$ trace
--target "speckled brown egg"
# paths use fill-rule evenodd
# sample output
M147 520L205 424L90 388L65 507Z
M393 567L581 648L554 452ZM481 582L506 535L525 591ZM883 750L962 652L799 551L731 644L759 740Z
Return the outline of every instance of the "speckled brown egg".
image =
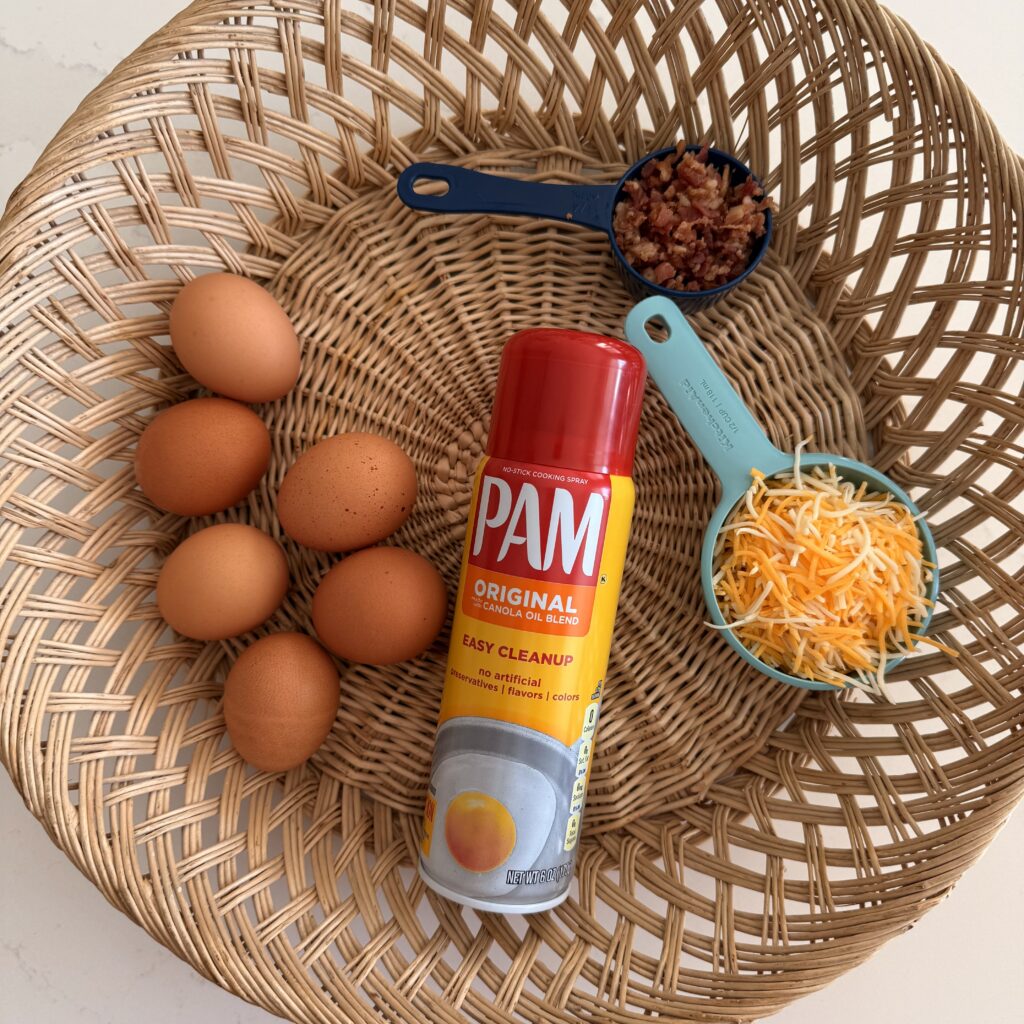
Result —
M265 289L245 277L224 273L212 273L196 278L181 288L172 304L169 327L172 345L183 367L201 384L219 394L250 403L272 401L284 396L296 383L300 368L300 347L295 331L285 311Z
M254 489L268 467L271 451L269 432L262 420L249 408L231 400L219 398L200 398L174 405L158 414L147 426L139 439L135 459L136 479L145 495L161 509L181 515L196 516L219 512L240 502Z
M447 613L447 593L442 577L431 563L417 553L394 547L374 547L354 553L333 567L323 578L314 596L312 607L313 624L322 643L340 657L356 662L373 665L389 665L417 657L430 647L443 627Z
M263 624L279 607L288 589L289 577L287 562L282 549L271 537L254 527L241 524L218 524L199 531L182 542L167 558L160 573L157 586L157 603L163 618L181 634L199 640L219 640L245 633Z
M242 653L231 668L224 687L223 711L228 734L235 748L245 761L262 770L272 772L285 771L301 764L320 747L329 733L335 718L340 696L339 676L335 664L319 644L304 634L287 632L274 634L257 640Z
M284 531L300 544L320 551L345 552L375 544L399 529L411 513L417 494L416 474L412 461L395 443L383 437L367 433L348 433L325 439L304 452L287 472L278 494L278 515Z

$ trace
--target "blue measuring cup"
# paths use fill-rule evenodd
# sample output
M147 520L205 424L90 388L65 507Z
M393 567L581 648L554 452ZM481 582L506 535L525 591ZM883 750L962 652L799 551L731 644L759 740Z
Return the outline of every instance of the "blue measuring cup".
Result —
M615 185L564 185L530 182L475 171L454 165L423 162L412 164L400 174L397 185L398 196L409 208L437 213L491 213L534 216L582 225L602 231L608 235L619 272L630 294L637 299L650 295L662 295L675 301L685 312L692 313L704 309L720 299L752 273L767 251L772 234L772 213L765 210L765 233L755 241L747 268L735 278L716 288L698 291L676 291L650 282L629 264L618 244L613 226L614 211L627 181L639 175L642 168L649 160L662 158L675 152L675 146L649 153L634 164ZM731 154L709 148L707 161L721 171L729 167L731 184L745 182L753 173ZM440 181L448 185L448 191L442 195L421 194L415 187L421 181ZM687 146L686 151L699 152L702 146Z
M721 483L721 497L705 530L701 552L701 578L705 602L713 622L719 627L726 625L713 588L715 546L722 527L751 484L751 469L759 469L767 478L793 470L794 454L781 452L770 441L674 302L654 296L637 304L626 317L625 338L643 354L652 378ZM864 463L829 453L801 453L801 469L833 465L841 477L855 484L866 483L871 492L888 492L914 513L926 560L938 566L935 541L916 504L889 477ZM730 628L719 630L736 654L765 674L784 683L811 690L836 690L831 685L788 674L756 658ZM935 567L925 594L932 604L915 635L925 634L939 590L939 571ZM652 339L646 326L653 321L668 332L664 341ZM900 656L886 660L889 669L904 659Z

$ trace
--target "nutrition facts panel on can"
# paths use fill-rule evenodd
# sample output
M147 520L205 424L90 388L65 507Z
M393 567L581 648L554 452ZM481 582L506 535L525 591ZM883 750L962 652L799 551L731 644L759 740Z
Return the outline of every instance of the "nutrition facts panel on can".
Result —
M577 758L575 777L569 803L569 815L566 826L563 850L569 852L575 849L578 841L589 771L600 709L600 697L603 680L600 680L584 713L582 730Z

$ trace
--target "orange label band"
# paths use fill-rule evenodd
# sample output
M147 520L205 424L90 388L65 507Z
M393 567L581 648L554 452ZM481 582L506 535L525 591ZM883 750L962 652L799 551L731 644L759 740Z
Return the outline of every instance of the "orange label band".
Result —
M462 588L462 609L465 614L481 621L537 633L585 637L590 628L594 597L594 587L526 579L491 571L469 564Z
M424 856L429 856L430 853L434 821L436 812L436 802L432 795L428 795L425 808L423 836L421 846L421 851Z

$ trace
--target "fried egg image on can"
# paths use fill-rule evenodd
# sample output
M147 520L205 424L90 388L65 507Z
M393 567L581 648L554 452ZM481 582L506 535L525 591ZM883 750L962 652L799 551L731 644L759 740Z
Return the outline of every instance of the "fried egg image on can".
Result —
M485 793L467 790L456 795L449 804L445 820L445 840L448 848L457 863L467 870L477 873L490 871L502 865L514 850L516 838L515 822L505 806Z
M468 895L494 897L506 894L516 887L505 883L507 871L534 868L553 827L557 800L552 786L542 773L520 761L469 751L443 759L432 778L436 789L437 813L433 831L434 839L428 859L430 872L440 882Z

